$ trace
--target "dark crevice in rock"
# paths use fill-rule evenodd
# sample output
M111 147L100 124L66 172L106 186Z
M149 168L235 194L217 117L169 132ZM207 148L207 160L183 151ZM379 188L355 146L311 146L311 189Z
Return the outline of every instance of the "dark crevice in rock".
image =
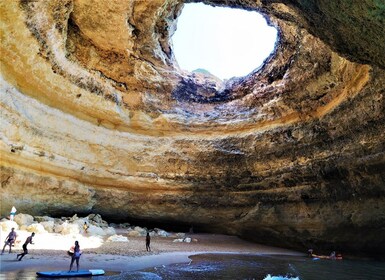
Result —
M223 102L227 101L231 98L230 91L226 89L222 91L217 91L215 85L210 86L209 84L201 85L197 84L193 79L186 79L182 78L182 79L172 92L172 98L179 101L189 102L206 103L210 103Z

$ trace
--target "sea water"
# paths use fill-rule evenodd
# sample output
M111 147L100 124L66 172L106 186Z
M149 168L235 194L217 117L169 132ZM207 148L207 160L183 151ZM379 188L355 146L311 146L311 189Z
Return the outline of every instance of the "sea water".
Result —
M138 272L132 273L124 273L111 279L157 280L164 279L209 280L224 279L235 280L233 279L249 280L253 279L258 280L360 280L385 280L385 262L371 261L344 260L340 261L328 260L314 260L304 257L267 255L221 254L201 254L201 255L190 256L191 262L186 264L178 264L156 267Z
M314 260L303 257L270 255L272 256L260 255L228 254L202 254L189 257L192 260L188 263L154 267L144 270L119 273L109 273L105 276L101 276L89 278L79 278L81 279L104 280L149 280L172 279L200 280L207 279L213 280L217 279L268 280L343 280L347 279L352 280L381 280L385 279L385 262L376 261L348 260L337 261L329 260ZM16 279L21 280L44 279L36 277L35 271L16 271L14 272L0 272L0 279Z

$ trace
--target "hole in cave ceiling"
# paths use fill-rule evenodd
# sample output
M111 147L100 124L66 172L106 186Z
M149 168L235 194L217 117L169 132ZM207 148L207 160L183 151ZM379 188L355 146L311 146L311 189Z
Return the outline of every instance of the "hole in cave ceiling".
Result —
M185 4L181 14L178 18L177 29L172 38L174 53L177 61L180 68L193 72L199 72L208 75L213 75L221 79L228 79L232 77L241 77L248 74L262 65L264 61L274 50L278 32L276 28L268 25L265 19L261 14L244 10L231 8L214 7L199 3Z

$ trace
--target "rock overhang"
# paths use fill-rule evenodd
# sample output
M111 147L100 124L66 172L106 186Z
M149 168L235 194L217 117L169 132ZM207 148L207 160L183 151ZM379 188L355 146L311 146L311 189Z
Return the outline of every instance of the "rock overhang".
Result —
M251 107L249 119L253 119L257 108L281 95L291 92L295 83L305 83L324 72L331 72L331 62L332 51L324 44L310 35L287 15L291 20L283 20L276 17L273 12L260 4L253 7L243 7L264 12L266 16L280 31L276 50L261 69L257 70L245 77L232 79L224 84L203 75L181 71L178 67L172 52L170 36L175 28L178 15L183 7L181 1L172 1L165 4L161 1L152 1L151 9L141 9L127 0L123 5L118 1L91 3L87 1L73 1L44 4L31 3L25 0L23 8L26 12L29 29L33 32L39 43L40 55L49 61L54 71L83 89L112 101L111 106L119 106L129 118L136 115L143 122L148 121L156 124L153 130L157 130L156 121L160 115L170 118L159 117L161 125L158 129L164 132L168 127L163 124L167 120L175 133L174 126L184 125L186 118L195 117L203 122L217 126L221 120L239 118L238 111L246 112ZM314 68L298 80L293 79L303 66L293 63L299 55L308 56L304 63L313 64ZM135 23L135 9L145 13L148 19L154 14L155 20L145 22L143 13ZM285 12L293 18L300 17L286 6ZM123 120L116 126L130 126ZM83 96L80 92L76 97L79 104ZM325 87L330 87L336 84L331 80ZM139 122L135 122L137 132ZM303 51L304 45L307 50Z
M246 76L221 83L201 75L181 71L175 63L170 38L176 27L177 18L183 6L183 1L21 1L2 6L2 34L9 34L2 41L2 109L2 177L4 196L9 202L3 203L2 212L9 204L26 202L25 208L40 214L45 211L96 211L112 217L173 221L183 224L197 223L206 230L214 229L253 238L251 232L261 230L259 237L267 243L270 237L277 244L289 241L294 247L314 243L329 246L346 241L346 234L341 232L331 239L330 231L353 227L353 238L360 239L360 231L382 221L384 185L384 148L381 139L384 101L383 96L384 74L378 54L363 57L350 48L341 49L334 32L346 40L346 34L341 34L349 25L328 27L331 31L321 35L315 23L323 23L300 1L265 2L201 1L214 5L230 6L261 11L280 32L275 52L262 67ZM372 251L362 242L358 245L345 245L352 250L359 248ZM332 9L323 7L324 17L331 17ZM363 45L362 38L354 37L353 45ZM367 53L376 54L377 45ZM372 230L373 234L381 230L380 226ZM380 34L374 27L372 34ZM331 218L335 225L328 225ZM20 198L15 191L23 194Z

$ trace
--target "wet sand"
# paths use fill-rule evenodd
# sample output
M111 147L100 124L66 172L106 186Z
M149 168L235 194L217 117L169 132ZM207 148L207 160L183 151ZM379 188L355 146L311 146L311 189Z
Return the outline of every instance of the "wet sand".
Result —
M101 246L97 247L87 246L80 243L83 253L80 259L80 269L103 269L106 271L114 271L118 272L133 271L164 265L179 263L186 263L190 262L189 256L202 253L230 253L253 254L270 254L303 256L303 253L280 248L261 245L245 241L233 236L220 235L214 234L188 234L188 236L198 241L189 243L172 242L176 237L152 237L151 242L151 252L145 251L145 237L128 237L129 242L104 242ZM45 270L67 270L69 267L70 259L65 250L61 249L64 242L68 242L68 236L63 236L63 242L55 241L56 244L45 244L44 249L39 249L38 239L36 240L34 249L34 244L29 244L29 254L21 261L16 261L16 254L21 252L21 244L16 245L11 254L6 251L0 258L1 271L5 272L9 271L30 270L40 271Z

